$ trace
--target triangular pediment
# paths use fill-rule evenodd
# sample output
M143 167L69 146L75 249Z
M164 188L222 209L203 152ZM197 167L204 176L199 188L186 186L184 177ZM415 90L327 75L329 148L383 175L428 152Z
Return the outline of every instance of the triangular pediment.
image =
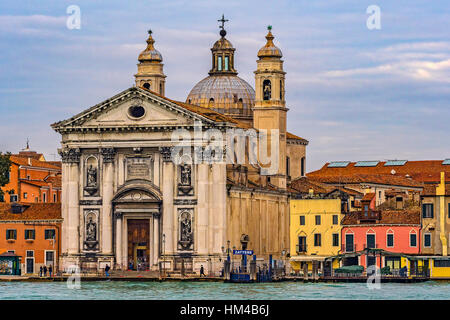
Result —
M195 121L200 121L205 124L212 125L214 121L203 115L187 109L173 101L148 91L140 88L132 87L111 98L104 101L80 113L69 119L51 125L56 131L60 132L68 130L87 130L91 129L100 130L103 128L146 128L181 127L193 125ZM138 106L137 113L131 110Z

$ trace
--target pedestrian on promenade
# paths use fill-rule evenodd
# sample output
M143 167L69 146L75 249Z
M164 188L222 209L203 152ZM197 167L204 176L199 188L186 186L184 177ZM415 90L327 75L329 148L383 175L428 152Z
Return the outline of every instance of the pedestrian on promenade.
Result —
M106 265L105 268L105 274L108 278L109 276L109 272L110 268L109 265Z
M44 267L40 266L39 277L42 277L43 273L43 268Z
M50 264L49 269L49 276L52 277L52 270L53 272L52 267Z
M202 264L201 266L200 271L200 278L202 276L206 276L204 272L204 268Z
M44 273L44 277L46 277L47 271L47 266L44 265L43 269Z

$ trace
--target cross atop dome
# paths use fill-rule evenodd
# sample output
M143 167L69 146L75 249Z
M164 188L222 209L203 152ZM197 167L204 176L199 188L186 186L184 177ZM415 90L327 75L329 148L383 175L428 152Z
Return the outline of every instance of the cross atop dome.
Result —
M224 23L229 21L229 20L224 18L224 14L222 14L222 18L216 21L221 22L221 25L218 27L221 29L220 34L222 37L225 37L226 33L226 30L224 28Z

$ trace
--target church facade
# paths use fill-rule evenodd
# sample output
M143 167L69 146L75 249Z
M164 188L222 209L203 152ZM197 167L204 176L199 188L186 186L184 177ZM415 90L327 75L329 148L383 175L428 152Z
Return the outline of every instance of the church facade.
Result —
M226 33L222 23L220 38L212 48L212 67L207 77L195 85L184 102L172 100L165 96L166 77L163 70L162 56L154 47L154 40L150 31L146 48L138 57L138 71L135 77L136 85L68 119L53 124L52 128L62 135L62 146L59 150L62 160L62 232L60 268L65 269L75 264L83 268L104 268L107 264L114 269L139 269L158 270L161 266L170 271L186 270L198 271L202 265L206 272L221 270L229 249L252 249L258 259L267 259L270 254L277 260L289 251L289 180L304 175L306 148L308 141L286 131L287 111L285 99L285 78L281 50L275 46L270 28L266 38L266 44L259 50L255 78L255 89L237 75L234 57L235 49L225 37ZM257 162L251 160L256 149L261 150L263 146L271 152L269 166L257 156ZM266 140L252 140L252 134L258 137L263 133ZM236 152L238 145L243 152Z

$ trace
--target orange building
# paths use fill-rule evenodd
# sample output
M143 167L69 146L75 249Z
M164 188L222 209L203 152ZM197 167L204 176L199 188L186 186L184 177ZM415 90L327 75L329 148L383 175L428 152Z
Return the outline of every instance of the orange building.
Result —
M0 198L0 202L22 202L26 203L47 202L55 203L61 201L61 163L53 161L46 161L43 155L29 150L28 145L27 148L16 154L10 156L11 163L9 181L2 189L4 193L3 199Z
M60 234L62 220L61 213L61 205L58 203L0 203L0 252L8 252L16 254L20 257L21 274L38 274L41 266L47 265L47 267L52 266L53 270L58 270L60 250L61 245Z

